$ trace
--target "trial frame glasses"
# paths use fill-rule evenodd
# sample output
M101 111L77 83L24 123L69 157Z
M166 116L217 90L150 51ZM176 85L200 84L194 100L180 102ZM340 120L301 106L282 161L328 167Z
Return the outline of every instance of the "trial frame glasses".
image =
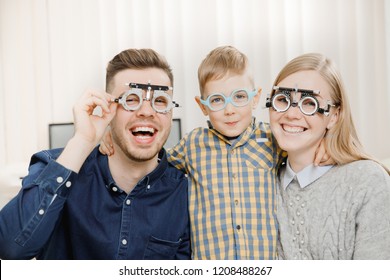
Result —
M158 85L133 83L129 83L125 85L130 87L130 90L125 91L120 97L112 101L122 105L123 108L128 111L135 111L139 109L142 105L144 101L150 101L153 109L158 113L167 114L173 107L179 107L179 104L172 100L172 97L166 92L169 90L173 90L173 87L164 86ZM146 91L146 97L143 97L145 89ZM153 94L150 92L153 91Z

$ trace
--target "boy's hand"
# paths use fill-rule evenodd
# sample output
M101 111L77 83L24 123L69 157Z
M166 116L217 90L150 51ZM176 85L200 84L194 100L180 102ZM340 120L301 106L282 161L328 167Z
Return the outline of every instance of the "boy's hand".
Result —
M110 129L107 129L101 140L99 148L99 150L103 155L107 155L110 156L114 154L114 148L112 143L113 143Z
M332 165L336 163L330 156L327 152L325 146L325 142L323 138L319 146L316 151L316 155L314 160L314 164L315 166L319 166Z

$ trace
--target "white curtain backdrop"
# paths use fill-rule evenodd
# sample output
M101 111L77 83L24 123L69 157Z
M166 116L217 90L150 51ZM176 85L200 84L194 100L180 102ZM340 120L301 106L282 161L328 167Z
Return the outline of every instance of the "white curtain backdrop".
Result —
M262 105L277 73L286 62L296 56L308 52L321 52L337 62L347 87L354 118L360 137L368 152L381 159L390 158L390 0L173 0L0 0L0 167L21 163L27 167L30 156L36 151L48 148L48 123L72 122L72 106L76 99L88 88L104 89L105 68L107 63L116 53L128 48L152 48L165 55L174 70L175 78L175 98L182 107L175 110L174 117L182 118L183 134L196 127L205 125L205 120L193 97L198 94L197 66L210 50L221 45L233 45L248 55L254 70L256 85L263 88ZM268 120L268 111L260 107L256 112L257 119Z

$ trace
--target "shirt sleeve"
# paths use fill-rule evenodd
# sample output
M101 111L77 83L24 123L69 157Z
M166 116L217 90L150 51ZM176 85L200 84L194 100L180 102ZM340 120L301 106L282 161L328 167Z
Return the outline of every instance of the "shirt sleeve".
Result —
M388 174L377 165L372 164L364 167L365 171L361 177L363 177L362 182L368 190L361 205L356 217L356 239L353 257L355 259L364 259L362 260L374 259L379 260L390 259L390 178ZM372 170L374 166L375 171Z
M185 173L189 173L187 172L186 163L186 145L188 137L188 135L187 135L181 139L176 145L167 151L167 157L169 162L176 168L180 170Z
M37 256L50 238L57 224L60 219L63 207L72 185L72 180L77 174L57 163L49 151L43 151L34 155L31 160L29 168L29 173L23 180L21 189L17 196L12 199L0 212L0 258L5 259L30 259Z

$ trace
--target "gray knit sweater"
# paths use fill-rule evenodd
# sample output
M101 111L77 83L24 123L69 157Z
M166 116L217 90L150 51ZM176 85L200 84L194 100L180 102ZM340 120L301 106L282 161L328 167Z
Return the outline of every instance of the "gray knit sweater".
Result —
M319 178L304 188L301 188L295 178L284 191L279 180L277 213L280 235L278 246L278 254L280 259L390 259L390 176L374 161L363 160L340 166L335 166ZM279 178L283 178L284 170L282 170Z

